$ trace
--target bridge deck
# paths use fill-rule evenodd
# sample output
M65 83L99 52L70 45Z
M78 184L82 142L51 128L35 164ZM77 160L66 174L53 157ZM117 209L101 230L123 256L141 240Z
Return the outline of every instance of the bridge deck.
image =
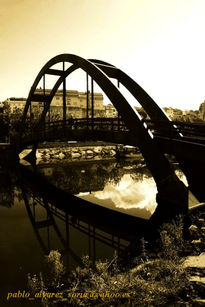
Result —
M42 126L41 129L29 128L22 138L22 146L23 148L36 142L52 141L59 140L71 141L72 140L78 141L91 140L102 140L102 141L135 146L139 146L136 139L121 120L117 118L96 118L94 119L72 119L64 121L59 121L47 123ZM173 154L178 156L185 157L192 160L204 161L205 145L205 125L200 124L196 124L176 122L172 122L168 123L164 122L144 121L144 125L153 135L153 137L160 149L165 153Z

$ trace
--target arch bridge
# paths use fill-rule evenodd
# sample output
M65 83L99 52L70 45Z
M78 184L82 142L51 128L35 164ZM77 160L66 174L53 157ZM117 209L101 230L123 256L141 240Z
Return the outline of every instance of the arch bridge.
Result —
M62 54L53 58L45 64L37 76L30 90L25 107L22 118L17 147L19 152L28 145L33 145L32 155L34 155L39 142L58 139L67 140L84 140L88 139L108 141L138 146L144 158L146 163L154 178L158 189L157 201L158 205L155 215L159 217L162 216L167 216L171 217L177 213L187 213L188 207L188 189L184 184L176 175L164 153L169 153L174 154L181 167L188 179L190 188L198 198L203 188L200 184L196 185L195 180L198 176L199 162L203 163L203 154L205 151L205 134L203 125L185 124L171 121L164 112L148 94L130 77L124 72L111 64L99 60L93 59L87 60L81 57L71 54ZM78 119L66 119L66 79L74 72L79 69L83 70L86 74L87 100L87 109L86 118ZM118 118L114 119L108 118L94 118L94 80L107 96L118 112ZM63 120L54 122L46 122L46 118L49 118L49 113L51 102L58 89L62 84L63 88ZM119 88L121 83L141 105L151 120L146 122L141 118L139 114L123 95ZM31 127L32 103L39 102L43 105L38 121ZM45 88L45 75L52 75L58 79L48 94ZM89 75L91 79L91 116L89 116ZM37 86L42 79L43 81L43 89L41 95L36 93ZM62 62L62 69L55 69L54 66ZM190 161L194 163L194 167L190 173ZM116 79L118 86L113 85L112 79ZM65 68L68 62L70 66Z

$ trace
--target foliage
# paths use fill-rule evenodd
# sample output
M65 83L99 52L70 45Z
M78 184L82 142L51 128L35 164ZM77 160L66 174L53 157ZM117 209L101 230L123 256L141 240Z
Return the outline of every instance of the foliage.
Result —
M174 261L178 261L181 253L184 249L183 230L183 218L182 216L178 216L172 223L167 223L162 225L160 229L161 249L164 258L167 259Z
M65 272L64 266L61 260L61 255L58 251L52 250L48 256L47 255L47 260L49 275L49 280L52 280L52 286L55 287L59 288L60 286L60 281L62 278Z
M52 251L47 259L51 265L50 276L48 280L40 274L39 277L29 275L29 286L35 291L42 290L46 292L49 289L54 289L54 284L57 292L59 288L63 293L63 298L56 300L44 300L44 305L49 306L59 305L60 306L103 306L129 306L158 306L173 305L179 301L186 302L190 291L190 286L187 273L183 267L179 257L183 247L183 226L181 216L179 219L171 224L164 224L160 230L160 244L161 248L157 254L150 256L146 248L146 242L142 237L141 242L142 250L140 255L134 260L135 266L131 265L128 270L121 270L116 257L110 262L106 261L97 261L94 267L87 255L82 258L83 266L75 269L67 279L60 256L58 251Z

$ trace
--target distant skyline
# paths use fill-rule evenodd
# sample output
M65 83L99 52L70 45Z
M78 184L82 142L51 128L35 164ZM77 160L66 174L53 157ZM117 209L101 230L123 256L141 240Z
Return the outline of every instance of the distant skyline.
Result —
M165 106L182 109L198 109L200 104L205 100L205 1L200 0L55 0L0 0L0 102L10 97L27 97L31 86L36 76L44 64L53 57L59 54L66 53L76 54L84 58L97 58L111 63L124 71L134 79L161 107ZM68 89L85 90L85 84L77 81L77 77L67 81Z

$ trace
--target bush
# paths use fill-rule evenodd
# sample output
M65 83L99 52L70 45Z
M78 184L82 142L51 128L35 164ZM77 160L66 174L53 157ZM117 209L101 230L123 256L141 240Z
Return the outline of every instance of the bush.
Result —
M60 255L57 251L52 251L47 259L51 266L49 278L42 277L41 273L38 278L35 274L32 278L29 274L29 286L35 291L52 289L57 292L61 289L64 297L59 300L41 300L45 305L50 306L56 305L63 306L111 306L114 304L116 306L143 306L147 305L154 306L162 306L169 305L188 300L187 296L190 291L189 277L182 265L179 256L183 248L183 226L181 217L171 224L164 224L160 230L160 243L161 249L154 259L149 257L149 253L146 251L144 238L141 240L142 244L142 253L135 261L138 265L125 271L120 270L116 256L111 262L105 261L96 261L94 268L87 255L82 258L83 266L77 268L70 274L69 279L65 277L63 264L61 260Z

